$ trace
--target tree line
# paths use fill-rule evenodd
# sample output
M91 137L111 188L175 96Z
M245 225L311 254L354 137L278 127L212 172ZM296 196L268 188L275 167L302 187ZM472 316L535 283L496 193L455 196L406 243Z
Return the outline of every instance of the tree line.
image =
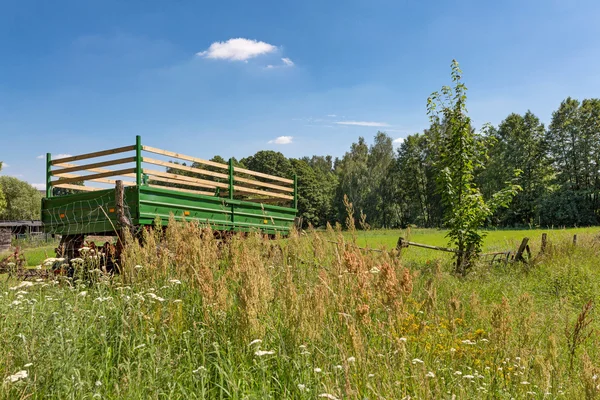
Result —
M568 97L559 106L547 127L530 110L523 114L511 113L497 126L486 125L477 132L469 125L474 142L473 149L481 155L473 158L479 161L474 166L473 181L487 201L509 184L521 187L507 207L500 207L483 222L488 226L509 227L544 226L583 226L600 224L600 99L586 99L582 102ZM306 225L323 226L327 223L343 222L347 214L343 199L346 194L356 210L364 212L368 225L379 228L395 228L413 225L424 227L444 227L445 206L439 187L439 181L446 151L443 143L444 129L448 122L443 119L432 121L429 129L407 136L396 150L392 139L386 132L377 132L370 146L361 136L342 157L322 156L287 158L278 151L259 151L254 155L240 160L239 164L253 170L286 177L294 174L298 175L299 213Z

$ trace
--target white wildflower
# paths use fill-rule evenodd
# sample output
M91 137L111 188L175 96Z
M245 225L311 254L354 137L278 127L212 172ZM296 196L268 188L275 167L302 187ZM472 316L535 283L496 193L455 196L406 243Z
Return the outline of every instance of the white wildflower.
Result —
M333 367L335 370L343 370L343 366L341 365L337 365Z
M464 375L463 378L466 379L474 379L474 376L472 375Z
M266 355L271 355L275 354L275 351L271 350L259 350L254 353L254 354L259 357Z
M163 302L165 299L156 295L156 294L150 292L145 295L151 298L160 302Z
M317 373L318 373L322 372L321 368L316 367L315 369L314 367L314 372Z
M112 300L112 297L108 296L109 297L101 297L103 296L99 297L93 300L96 301L97 301L101 303L104 302Z
M380 273L380 271L377 267L373 267L370 271L371 274L376 274Z
M528 385L531 384L527 381L522 381L521 384L524 385Z
M175 299L177 300L173 300L173 303L182 303L182 300L180 299Z
M352 356L348 358L347 361L349 363L354 363L356 361L355 357Z
M297 386L300 391L306 391L306 385L304 384L298 384Z
M180 285L181 283L181 281L176 279L170 279L169 282L175 285Z
M34 363L28 363L24 365L24 368L28 368L34 365L32 364Z
M86 297L87 295L87 291L83 291L81 292L76 296L81 297Z
M373 378L375 375L371 373L372 374L368 374L368 378Z
M407 342L407 338L403 337L402 337L398 339L400 342Z
M95 386L98 387L102 386L102 382L98 380L95 382Z
M452 347L451 349L450 347L450 351L451 353L456 352L456 349Z
M321 395L320 393L318 397L325 398L331 400L338 400L338 398L331 394L327 393L322 393Z
M200 366L200 367L192 371L195 374L202 372L206 372L207 371L206 367L202 366Z
M456 371L455 370L454 375L462 375L462 372L460 371Z
M435 378L435 374L431 371L429 371L426 375L426 377L431 378Z
M23 281L18 285L14 287L9 288L9 290L14 290L12 291L26 287L30 287L35 285L36 284L30 281Z
M412 360L412 364L418 364L416 363L423 364L424 364L424 361L420 359L416 358Z
M252 341L251 341L248 346L251 346L255 344L259 344L263 342L262 341L261 339L256 339Z
M5 380L5 381L10 382L16 382L22 379L24 379L28 377L28 373L26 370L22 370L20 371L19 371L13 375L8 376Z
M465 340L462 340L462 342L463 344L474 345L477 343L468 339Z
M144 267L140 265L136 265L133 267L137 270L140 270Z

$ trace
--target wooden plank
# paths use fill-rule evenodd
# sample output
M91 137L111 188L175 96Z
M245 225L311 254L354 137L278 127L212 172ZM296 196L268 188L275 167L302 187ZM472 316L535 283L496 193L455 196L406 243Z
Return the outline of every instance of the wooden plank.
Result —
M92 191L103 190L101 189L88 187L79 185L69 184L60 183L58 184L51 185L54 187L84 191ZM59 182L61 181L56 181Z
M135 150L135 145L130 145L132 146L128 146L112 149L95 152L79 155L62 158L57 159L51 161L51 165L55 165L59 163L63 163L98 157L120 153Z
M159 185L148 185L148 187L161 189L165 189L189 193L199 194L214 197L214 193L210 192L195 190L178 188Z
M57 174L64 173L74 172L78 171L89 170L92 168L96 168L101 167L114 165L123 164L131 162L135 162L136 158L134 157L128 157L124 158L106 161L89 164L83 165L51 171L51 175L56 176Z
M286 195L278 193L270 192L247 188L235 185L234 186L234 191L236 191L244 193L248 193L264 195L264 196L280 198L285 199L292 200L295 198L292 196Z
M292 180L288 179L279 177L250 170L238 167L234 167L234 172L244 173L250 175L256 176L272 180L293 184L295 182Z
M211 166L224 169L229 169L228 165L198 158L160 149L148 146L142 146L142 150L152 153L172 157L184 160L189 161L195 162Z
M271 184L255 180L247 179L234 176L234 180L238 182L241 182L251 184L257 187L265 187L282 191L293 193L295 189L272 184Z
M103 173L104 172L110 172L114 170L112 170L104 168L91 168L87 171ZM68 163L57 163L56 166L67 168L75 167L79 165ZM132 174L121 175L127 177L136 178L136 174L134 173Z
M113 180L104 178L90 179L86 179L86 175L81 175L66 173L56 173L58 174L54 174L59 177L70 178L81 178L82 181L89 181L109 184L116 185L117 180ZM127 181L122 181L123 185L126 186L135 186L136 184L135 182ZM105 170L105 172L109 172L107 171Z
M199 186L210 188L214 188L219 187L223 188L227 188L230 186L227 184L218 182L210 181L202 179L189 177L181 175L164 172L160 171L143 169L143 172L149 175L153 175L161 177L175 179L195 183Z
M193 183L177 179L167 178L161 177L154 175L147 175L149 181L154 181L174 184L187 186L196 188L201 187L207 187L204 185L200 185ZM214 192L207 192L205 193L210 193L210 195L214 195ZM174 189L177 189L174 187L168 186L164 186ZM151 186L153 185L148 185ZM217 188L212 188L215 189Z
M119 170L89 175L86 176L87 179L95 179L113 176L121 176L135 172L135 168L131 168L127 169ZM65 184L79 182L81 181L81 178L70 178L64 179L65 178L50 182L50 184L55 187L59 184Z
M230 175L225 174L192 167L186 166L171 162L167 162L146 157L143 157L143 162L146 163L162 166L170 168L192 172L205 175L226 179L228 179Z

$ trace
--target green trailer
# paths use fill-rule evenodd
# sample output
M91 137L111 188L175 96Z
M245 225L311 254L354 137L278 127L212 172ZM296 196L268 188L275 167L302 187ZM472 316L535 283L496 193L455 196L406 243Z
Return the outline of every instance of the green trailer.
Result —
M182 221L196 221L211 227L215 232L226 233L259 231L265 234L286 236L294 226L297 209L297 177L282 177L250 170L234 165L232 158L225 164L142 145L141 137L137 136L134 145L55 159L47 153L46 172L46 197L42 203L42 220L46 232L61 235L63 244L70 243L71 253L82 245L85 236L117 236L125 225L135 229L154 224L158 216L166 226L169 220Z

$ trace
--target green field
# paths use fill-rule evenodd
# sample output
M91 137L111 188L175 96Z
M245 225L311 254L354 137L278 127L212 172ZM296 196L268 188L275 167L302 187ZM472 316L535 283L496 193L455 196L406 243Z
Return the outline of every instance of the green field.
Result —
M537 255L541 233L548 232L549 250L532 265L478 263L465 278L453 275L449 254L415 248L404 249L401 254L358 250L356 246L393 249L399 235L427 244L447 245L443 231L424 230L355 232L356 244L351 233L328 232L308 233L277 242L255 237L234 240L225 248L193 224L170 229L166 235L147 235L143 248L133 241L127 248L123 274L112 278L96 271L93 258L85 260L90 271L86 278L22 283L12 281L0 283L0 358L1 398L210 399L347 399L554 399L593 398L600 395L600 322L595 306L600 300L600 262L597 229L491 231L484 250L514 250L524 236L532 238L532 252ZM31 261L45 251L30 252ZM578 235L577 247L572 245L573 233Z
M30 267L39 266L46 259L50 257L55 257L55 249L56 245L44 245L39 247L33 247L25 248L22 250L26 261L26 265ZM0 259L10 254L11 253L0 253Z

